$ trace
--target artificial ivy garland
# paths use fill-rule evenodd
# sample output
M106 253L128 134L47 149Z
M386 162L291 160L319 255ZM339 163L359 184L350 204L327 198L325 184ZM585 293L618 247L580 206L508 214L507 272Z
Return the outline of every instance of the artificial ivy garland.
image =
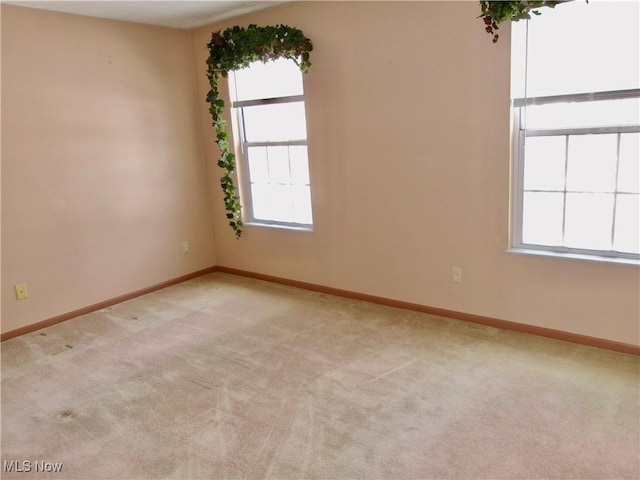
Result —
M498 41L499 35L496 31L498 28L498 24L504 21L517 21L531 18L531 14L540 15L540 11L534 10L541 7L548 7L553 8L558 4L568 0L547 0L543 1L479 1L483 13L477 18L483 18L485 25L485 31L493 36L493 44Z
M207 74L211 88L206 98L209 104L218 145L222 155L216 164L225 171L220 181L224 194L224 201L230 225L239 239L242 233L241 207L238 189L233 180L233 175L236 165L235 156L230 147L227 123L223 118L224 102L219 96L218 83L219 76L228 77L228 72L248 67L250 63L257 61L265 62L280 58L291 59L298 65L302 72L306 73L311 64L309 58L309 52L313 49L312 42L298 29L283 25L261 27L252 24L245 28L235 26L222 31L214 32L208 46L210 55L207 61Z

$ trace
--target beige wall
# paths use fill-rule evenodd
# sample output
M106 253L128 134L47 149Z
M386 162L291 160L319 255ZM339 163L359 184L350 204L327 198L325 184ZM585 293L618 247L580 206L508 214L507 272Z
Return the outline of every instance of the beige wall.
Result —
M207 177L202 148L194 74L193 56L188 32L55 13L2 5L2 331L6 332L214 265L215 259L210 218ZM13 284L27 282L30 297L22 301L15 300ZM184 239L191 243L191 253L183 255L181 245Z
M311 71L305 78L315 225L313 234L246 226L243 239L237 242L224 216L215 168L212 173L215 246L220 265L427 305L639 345L640 279L638 267L533 257L508 254L509 179L509 28L503 26L500 43L494 45L478 19L478 2L297 2L193 31L192 37L201 99L208 89L205 74L206 44L213 30L236 24L288 24L302 29L314 42ZM205 137L206 158L215 160L217 153L206 105L200 105ZM451 283L451 268L455 265L463 268L463 283Z

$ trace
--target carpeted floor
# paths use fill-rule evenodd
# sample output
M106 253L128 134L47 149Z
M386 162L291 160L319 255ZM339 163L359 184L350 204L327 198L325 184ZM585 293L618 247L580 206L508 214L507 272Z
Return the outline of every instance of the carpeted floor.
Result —
M137 479L173 478L510 479L640 479L640 361L637 357L405 311L220 273L215 273L2 343L2 478ZM62 472L40 472L57 468L62 463Z

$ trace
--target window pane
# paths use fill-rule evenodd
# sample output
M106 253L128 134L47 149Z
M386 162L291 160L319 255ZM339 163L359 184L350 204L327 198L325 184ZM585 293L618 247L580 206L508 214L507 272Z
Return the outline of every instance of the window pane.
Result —
M310 190L310 186L292 186L291 191L293 198L293 221L297 223L308 224L312 224L312 214Z
M253 213L254 218L266 220L271 219L273 215L272 211L273 207L269 193L269 184L251 184L251 190Z
M540 8L541 14L528 22L523 21L510 23L514 45L513 54L515 58L527 56L527 93L528 97L638 88L640 67L640 4L636 2L620 2L574 1L557 5L554 9ZM514 84L514 98L524 97L524 68L522 68ZM516 46L526 44L520 38L526 33L527 27L529 32L528 53Z
M599 135L574 135L569 137L567 177L567 190L582 192L613 192L615 187L615 178L617 154L617 134L601 134Z
M546 136L544 137L527 137L525 143L525 159L524 186L525 190L564 190L565 162L566 136Z
M626 133L621 135L620 144L620 154L618 176L618 191L627 192L640 193L640 148L639 144L640 138L640 134L636 133L630 134Z
M563 194L559 193L538 193L524 192L523 219L523 243L545 245L562 245Z
M247 142L306 140L306 126L304 102L295 102L280 104L243 107L243 114L245 125L245 134Z
M275 147L268 147L267 150L269 174L269 182L273 184L289 184L291 180L289 165L288 150L288 146L277 146Z
M269 185L251 184L253 203L253 209L254 217L259 220L270 220L284 222L293 222L293 205L292 198L289 186L277 185Z
M599 250L606 250L611 249L611 239L613 215L613 194L576 194L568 193L566 203L565 238L565 244L569 247Z
M239 101L280 97L284 96L303 95L303 83L302 74L299 68L292 60L284 59L266 62L268 63L255 62L245 69L235 71L232 76L235 80L235 89L231 88L233 100Z
M267 154L266 147L249 147L247 151L249 163L249 177L251 182L264 183L268 183L269 179L269 174L267 160Z
M293 200L290 186L280 185L271 185L270 188L271 201L273 206L272 213L272 220L284 222L293 222Z
M312 225L312 215L310 191L309 186L274 185L272 184L263 185L257 184L252 184L251 188L253 203L253 213L256 220L296 223Z
M600 127L636 124L640 123L640 99L636 98L608 100L589 102L565 103L559 103L526 107L526 129L547 129L581 127Z
M308 161L307 146L291 146L289 149L291 173L292 183L300 185L306 184L307 185L310 183Z
M640 253L640 195L629 195L623 194L618 195L616 209L615 229L614 240L614 250L631 253Z

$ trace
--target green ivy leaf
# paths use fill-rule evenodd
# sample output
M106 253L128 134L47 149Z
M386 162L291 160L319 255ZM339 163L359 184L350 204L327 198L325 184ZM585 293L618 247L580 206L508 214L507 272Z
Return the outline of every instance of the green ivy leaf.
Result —
M522 1L480 1L481 15L477 18L482 18L487 27L485 29L488 33L493 35L493 43L496 43L500 35L494 31L498 29L498 24L507 21L517 21L531 18L531 13L538 16L542 13L534 9L542 7L554 8L558 4L568 0L524 0Z

